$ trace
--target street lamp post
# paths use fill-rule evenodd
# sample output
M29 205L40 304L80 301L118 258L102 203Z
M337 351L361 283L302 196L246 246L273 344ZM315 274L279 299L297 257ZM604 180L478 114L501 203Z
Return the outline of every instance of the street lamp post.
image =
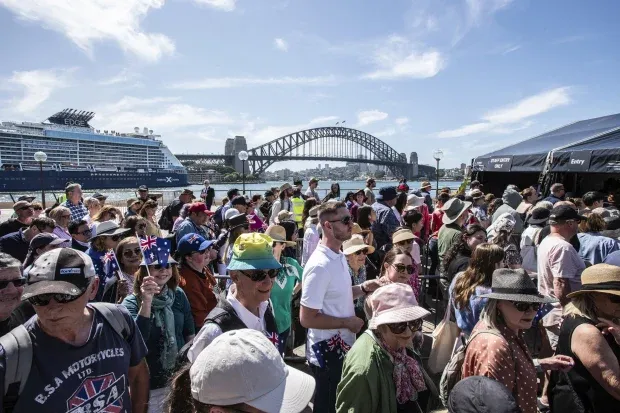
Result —
M41 151L39 151L34 154L34 157L35 161L39 162L40 170L40 182L41 188L42 204L45 209L46 206L45 196L44 185L44 178L42 165L47 159L47 154Z
M238 157L242 162L242 171L243 193L245 196L245 164L249 157L248 152L246 151L241 151L238 153Z
M435 197L437 198L439 191L439 167L440 161L443 157L444 153L440 150L438 149L433 152L433 156L436 161L437 165L436 174L436 191Z

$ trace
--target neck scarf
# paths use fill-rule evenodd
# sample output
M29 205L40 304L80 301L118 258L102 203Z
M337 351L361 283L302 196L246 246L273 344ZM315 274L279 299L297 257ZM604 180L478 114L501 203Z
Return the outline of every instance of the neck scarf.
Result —
M408 355L405 348L398 350L393 350L384 342L382 338L379 338L382 348L392 357L394 366L393 377L396 389L396 396L399 404L403 404L411 400L415 393L426 390L426 387L421 369L417 361Z
M156 327L161 329L164 335L163 346L160 357L164 370L172 370L175 366L178 349L175 334L175 327L174 314L172 310L172 306L175 298L175 292L165 285L160 294L153 297L152 302L152 315Z

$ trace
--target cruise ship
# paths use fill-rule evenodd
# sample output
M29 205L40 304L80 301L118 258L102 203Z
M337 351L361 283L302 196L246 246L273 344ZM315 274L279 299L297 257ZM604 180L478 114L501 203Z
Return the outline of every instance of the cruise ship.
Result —
M179 161L152 130L135 128L133 133L122 133L111 130L96 130L88 124L95 116L94 112L65 109L40 123L24 122L0 122L0 192L19 192L41 190L63 190L68 183L79 183L86 189L136 188L141 185L152 187L176 187L188 185L187 171ZM39 164L33 155L40 150L47 155L46 161Z

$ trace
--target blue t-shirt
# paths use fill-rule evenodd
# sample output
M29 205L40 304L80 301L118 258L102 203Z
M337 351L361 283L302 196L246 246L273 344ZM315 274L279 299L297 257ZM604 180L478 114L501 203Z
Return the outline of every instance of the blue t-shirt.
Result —
M612 238L603 236L598 233L581 233L577 234L580 244L579 255L583 260L588 262L593 265L603 263L608 255L620 249L620 245L618 241Z
M33 345L33 357L31 370L25 386L13 411L14 413L51 412L69 412L74 413L97 412L131 412L131 402L129 392L129 368L138 365L146 355L147 350L141 335L126 309L119 306L130 327L127 340L117 333L96 310L89 338L86 344L76 347L47 334L39 327L36 315L24 324L30 335ZM0 380L3 381L6 364L4 350L0 346ZM4 402L4 391L0 391L0 407ZM5 388L2 382L0 388Z

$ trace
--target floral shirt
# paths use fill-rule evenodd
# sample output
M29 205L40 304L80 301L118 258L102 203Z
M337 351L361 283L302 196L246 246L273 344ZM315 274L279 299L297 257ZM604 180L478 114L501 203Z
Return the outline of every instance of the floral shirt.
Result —
M503 384L511 391L522 413L537 413L537 381L536 370L521 331L518 335L503 325L498 326L501 337L487 333L479 334L469 343L462 369L462 378L473 376L484 376L494 379ZM489 329L485 322L480 321L472 332L472 337L478 331L483 331Z
M351 278L353 286L361 284L366 281L366 269L364 265L362 265L356 274L353 269L349 265L349 271ZM355 307L363 309L364 305L365 297L355 299Z

